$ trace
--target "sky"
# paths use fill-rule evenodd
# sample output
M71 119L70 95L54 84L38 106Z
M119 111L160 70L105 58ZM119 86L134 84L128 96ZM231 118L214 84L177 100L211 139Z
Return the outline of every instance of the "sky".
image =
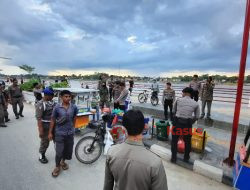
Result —
M27 64L36 68L35 73L52 75L69 74L91 74L95 72L105 72L111 74L149 76L172 76L198 73L223 74L233 75L238 73L240 57L246 0L114 0L0 0L0 56L11 57L11 60L0 59L0 68L4 74L20 74L24 73L17 65ZM250 74L249 60L246 72Z

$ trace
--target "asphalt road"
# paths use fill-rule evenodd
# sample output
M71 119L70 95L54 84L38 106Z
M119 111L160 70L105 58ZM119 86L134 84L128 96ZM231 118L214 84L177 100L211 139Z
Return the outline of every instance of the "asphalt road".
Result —
M44 189L52 190L97 190L102 189L103 185L105 157L103 156L95 163L91 165L84 165L77 161L75 157L69 162L70 169L67 171L63 171L58 178L51 177L51 173L54 167L54 147L52 142L47 152L47 156L49 160L49 164L43 165L38 161L39 153L38 155L39 141L36 123L34 116L34 107L30 105L25 104L24 117L17 120L14 117L11 109L9 109L11 122L9 123L7 128L0 128L0 190L46 190ZM222 184L199 175L180 167L164 161L164 165L166 170L168 181L169 190L179 190L183 189L188 190L227 190L231 188ZM77 142L79 138L77 136L74 141Z

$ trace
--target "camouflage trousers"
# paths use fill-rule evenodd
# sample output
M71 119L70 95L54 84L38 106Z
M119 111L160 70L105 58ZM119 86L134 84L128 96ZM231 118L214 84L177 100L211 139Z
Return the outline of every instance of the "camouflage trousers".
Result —
M42 154L44 154L49 146L49 144L50 142L48 138L49 128L47 127L42 128L44 129L44 134L42 138L41 137L39 152Z

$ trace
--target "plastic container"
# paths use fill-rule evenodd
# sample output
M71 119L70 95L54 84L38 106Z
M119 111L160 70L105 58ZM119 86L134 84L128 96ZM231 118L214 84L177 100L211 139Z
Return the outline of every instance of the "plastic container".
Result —
M207 132L204 134L205 131L204 131L201 133L195 132L195 129L193 129L193 133L191 142L192 150L195 152L202 153L205 148L207 142L207 138L209 137L207 134ZM204 141L204 146L203 144Z
M167 121L161 120L157 122L156 125L156 129L157 139L161 141L167 141L168 139L168 134L167 132L170 126L170 125Z

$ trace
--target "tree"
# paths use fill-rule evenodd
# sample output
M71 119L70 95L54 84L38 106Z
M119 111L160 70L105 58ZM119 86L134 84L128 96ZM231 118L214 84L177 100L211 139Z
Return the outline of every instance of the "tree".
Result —
M35 69L35 68L25 64L20 66L19 67L19 68L25 71L29 74L31 74Z

